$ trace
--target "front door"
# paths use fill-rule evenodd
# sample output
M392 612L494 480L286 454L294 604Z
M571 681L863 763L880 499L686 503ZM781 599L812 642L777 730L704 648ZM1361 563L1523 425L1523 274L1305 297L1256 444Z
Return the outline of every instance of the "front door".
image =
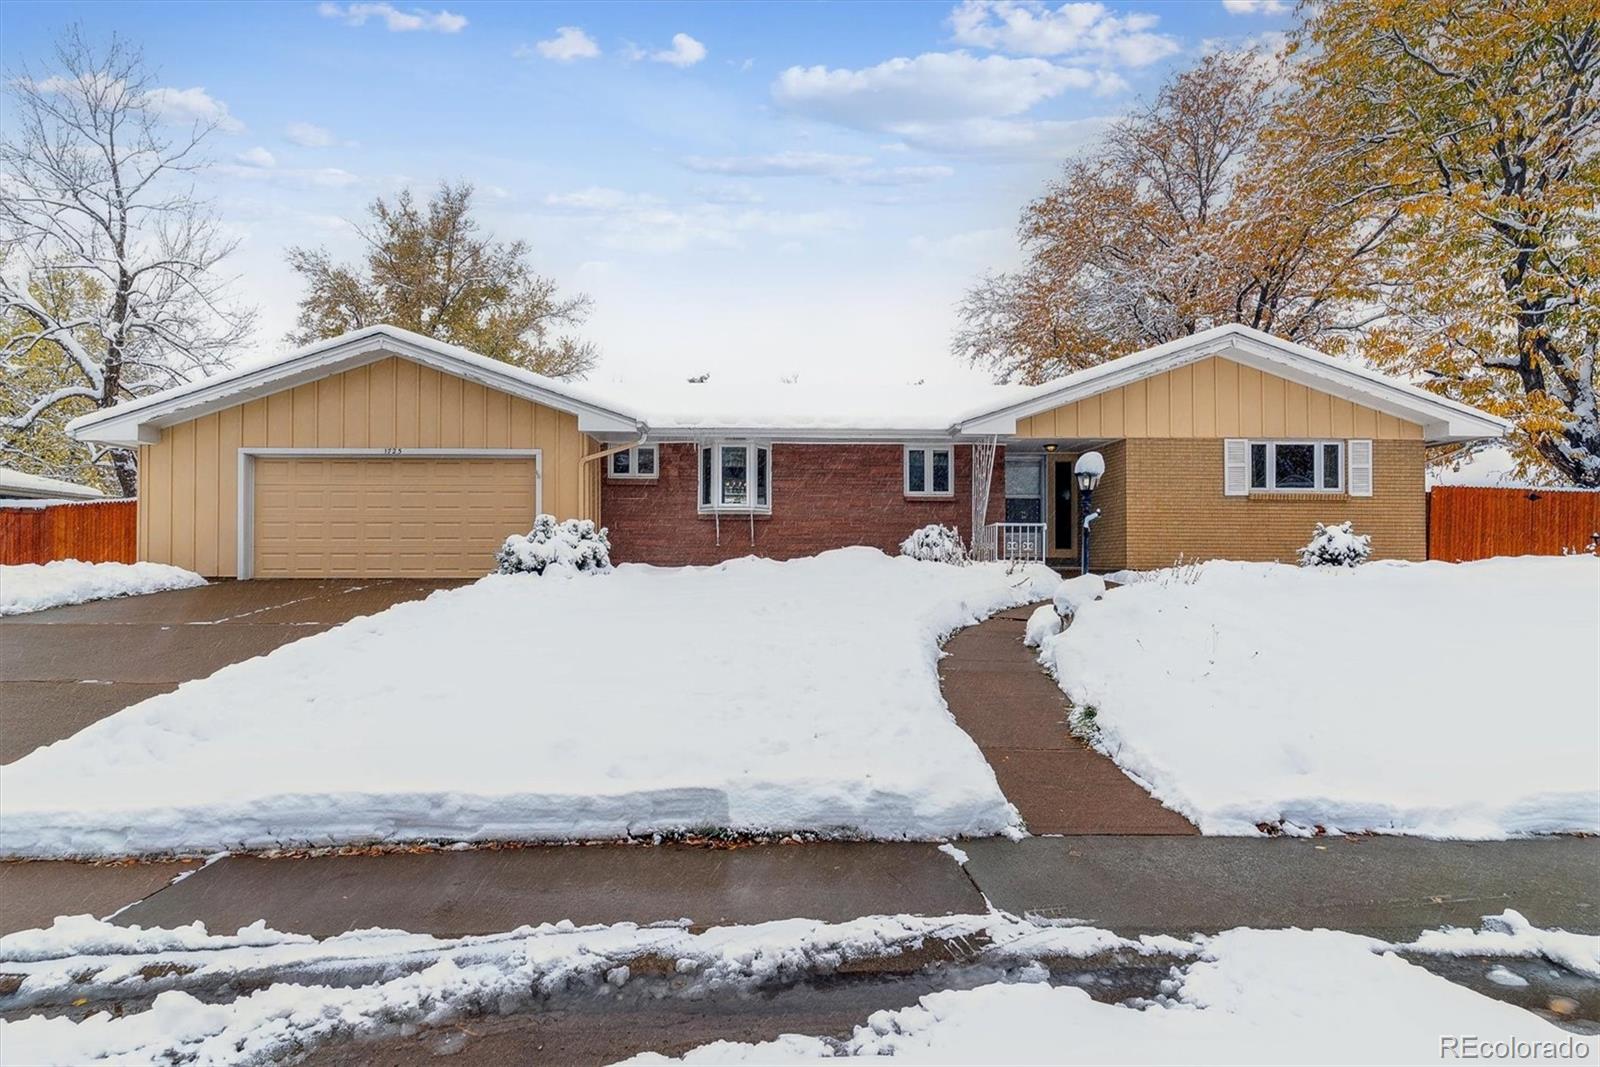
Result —
M1073 461L1069 459L1059 459L1054 462L1054 514L1053 549L1065 552L1072 550L1074 525L1073 512Z

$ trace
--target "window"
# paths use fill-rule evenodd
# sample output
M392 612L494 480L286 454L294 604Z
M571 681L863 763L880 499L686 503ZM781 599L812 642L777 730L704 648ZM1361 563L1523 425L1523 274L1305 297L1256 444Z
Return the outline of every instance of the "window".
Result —
M903 489L906 496L953 496L953 454L950 446L906 446L904 453L904 466Z
M656 445L643 445L613 453L608 459L607 475L614 479L655 479L658 475L658 451Z
M1343 442L1285 441L1251 441L1250 446L1250 490L1255 491L1336 492L1343 488Z
M770 447L764 443L728 441L709 444L701 446L699 472L699 510L703 512L726 511L768 513L771 509L771 464Z
M1044 504L1044 470L1041 457L1006 457L1004 475L1005 504L1004 519L1005 523L1043 524Z

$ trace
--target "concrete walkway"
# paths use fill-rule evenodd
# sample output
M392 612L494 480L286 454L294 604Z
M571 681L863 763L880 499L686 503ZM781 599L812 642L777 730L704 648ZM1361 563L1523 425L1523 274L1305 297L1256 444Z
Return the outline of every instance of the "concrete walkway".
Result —
M941 687L950 710L961 727L973 737L995 771L1002 791L1021 813L1030 832L1037 834L1197 834L1197 829L1181 815L1161 805L1110 760L1073 737L1066 726L1069 706L1059 687L1039 668L1034 651L1021 643L1032 607L1005 611L976 626L961 631L947 643L940 667Z

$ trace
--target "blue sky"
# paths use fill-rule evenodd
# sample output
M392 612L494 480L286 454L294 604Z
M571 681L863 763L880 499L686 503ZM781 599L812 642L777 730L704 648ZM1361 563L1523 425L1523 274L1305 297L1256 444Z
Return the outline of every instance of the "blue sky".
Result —
M498 237L527 239L537 268L596 301L587 330L604 352L595 380L638 380L708 371L724 380L962 380L975 375L947 354L956 300L979 273L1015 263L1014 225L1020 208L1099 125L1151 95L1167 73L1212 47L1268 38L1292 19L1283 0L1053 5L970 1L963 3L694 4L262 3L209 4L7 3L0 11L0 46L8 73L48 55L54 36L75 20L98 36L115 31L141 45L178 111L227 116L202 187L242 246L235 263L241 294L261 309L260 352L277 349L293 320L298 283L282 262L288 244L322 244L353 258L358 247L347 223L376 195L462 178L478 185L482 219Z

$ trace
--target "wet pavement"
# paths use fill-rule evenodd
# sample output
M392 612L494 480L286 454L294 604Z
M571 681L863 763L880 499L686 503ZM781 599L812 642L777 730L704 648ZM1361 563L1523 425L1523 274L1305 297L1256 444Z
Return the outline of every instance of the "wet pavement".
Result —
M74 605L0 619L0 764L12 762L40 746L60 740L117 711L188 681L355 618L465 583L458 580L352 579L344 580L217 580L204 587Z

